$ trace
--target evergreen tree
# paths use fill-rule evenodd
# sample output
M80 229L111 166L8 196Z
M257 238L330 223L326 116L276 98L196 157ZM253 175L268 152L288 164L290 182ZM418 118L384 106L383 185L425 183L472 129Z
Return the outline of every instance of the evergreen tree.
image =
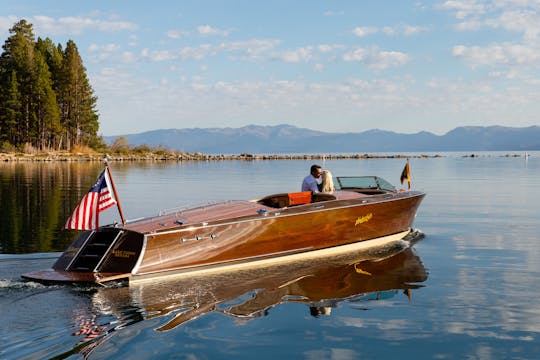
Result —
M51 77L48 66L43 56L40 52L36 52L35 61L35 71L34 71L36 82L35 93L34 112L36 120L35 127L35 132L37 135L37 141L32 143L42 150L54 147L56 138L60 131L59 113L56 99L56 95L53 90Z
M96 141L99 126L97 113L95 108L97 99L94 95L86 74L86 70L83 64L76 45L72 40L68 40L63 59L59 89L59 104L61 112L61 122L65 130L66 148L70 149L75 145L90 145Z
M61 44L55 45L51 39L49 38L44 39L38 38L36 45L36 49L43 55L51 73L52 87L56 94L58 92L60 79L63 59L63 52Z
M9 31L12 35L8 38L3 46L4 51L0 56L0 79L3 88L7 88L13 80L13 75L15 75L19 85L20 116L17 120L16 130L17 134L14 145L18 145L29 140L31 129L31 123L34 118L31 112L32 108L33 78L34 50L34 35L32 29L32 25L27 23L26 20L19 20Z
M2 143L6 142L12 144L19 143L21 140L17 131L17 124L22 117L19 87L15 70L12 70L11 74L7 78L6 85L1 87L4 91L0 94L0 102L2 105L0 108L0 140Z
M102 146L103 142L97 134L99 128L98 115L96 109L97 100L90 85L84 66L76 45L72 40L67 41L65 51L60 44L55 45L50 38L34 40L32 25L21 19L10 30L10 35L3 45L3 51L0 57L0 141L17 146L27 143L42 150L50 148L71 150L75 145L84 145L94 147Z

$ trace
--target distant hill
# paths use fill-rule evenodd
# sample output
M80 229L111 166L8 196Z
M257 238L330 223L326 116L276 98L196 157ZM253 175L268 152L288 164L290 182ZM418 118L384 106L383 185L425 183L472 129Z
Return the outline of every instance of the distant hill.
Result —
M443 135L438 135L428 132L421 132L413 134L402 134L389 131L373 130L356 133L331 133L318 131L287 125L266 126L250 125L239 128L212 128L166 129L115 136L105 136L104 140L111 145L118 136L125 136L131 146L143 145L156 146L160 145L165 148L192 153L199 152L210 154L273 153L353 153L418 151L511 151L540 150L540 126L521 128L494 126L485 127L475 126L459 127Z

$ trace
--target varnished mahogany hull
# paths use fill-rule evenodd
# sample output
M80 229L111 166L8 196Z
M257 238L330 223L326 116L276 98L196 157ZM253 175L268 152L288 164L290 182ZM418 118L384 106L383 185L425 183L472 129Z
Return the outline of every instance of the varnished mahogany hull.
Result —
M342 193L334 200L276 209L253 202L238 202L224 203L129 223L119 227L109 226L81 234L56 262L52 270L26 274L24 278L44 282L78 282L97 283L120 279L133 280L250 263L337 247L343 245L366 241L403 233L411 229L416 212L425 194L417 191L403 191L370 196ZM99 246L110 246L101 253L92 249Z

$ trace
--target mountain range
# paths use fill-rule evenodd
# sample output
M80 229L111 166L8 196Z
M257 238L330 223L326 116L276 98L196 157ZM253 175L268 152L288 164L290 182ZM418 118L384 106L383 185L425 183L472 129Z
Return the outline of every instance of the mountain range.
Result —
M209 154L238 154L242 153L263 154L296 153L349 153L423 151L522 151L540 150L540 126L533 126L522 128L495 126L484 127L480 126L468 126L456 128L443 135L438 135L425 131L412 134L404 134L376 129L355 133L334 133L318 131L284 124L273 126L250 125L239 128L210 128L164 129L132 134L113 136L103 136L106 143L111 144L120 136L125 137L131 146L145 145L156 146L190 153L199 152Z

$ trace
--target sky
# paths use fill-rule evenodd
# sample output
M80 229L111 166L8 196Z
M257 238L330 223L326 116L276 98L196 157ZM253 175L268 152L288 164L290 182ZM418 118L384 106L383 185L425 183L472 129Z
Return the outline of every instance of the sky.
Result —
M0 34L3 44L9 35L9 29L22 18L32 24L36 37L48 38L64 46L69 39L77 45L97 100L101 135L131 134L155 129L233 127L286 124L328 132L359 132L376 129L407 133L426 131L441 135L459 126L506 126L523 127L540 124L540 0L356 1L283 0L264 1L248 0L212 1L62 0L19 0L0 2Z

